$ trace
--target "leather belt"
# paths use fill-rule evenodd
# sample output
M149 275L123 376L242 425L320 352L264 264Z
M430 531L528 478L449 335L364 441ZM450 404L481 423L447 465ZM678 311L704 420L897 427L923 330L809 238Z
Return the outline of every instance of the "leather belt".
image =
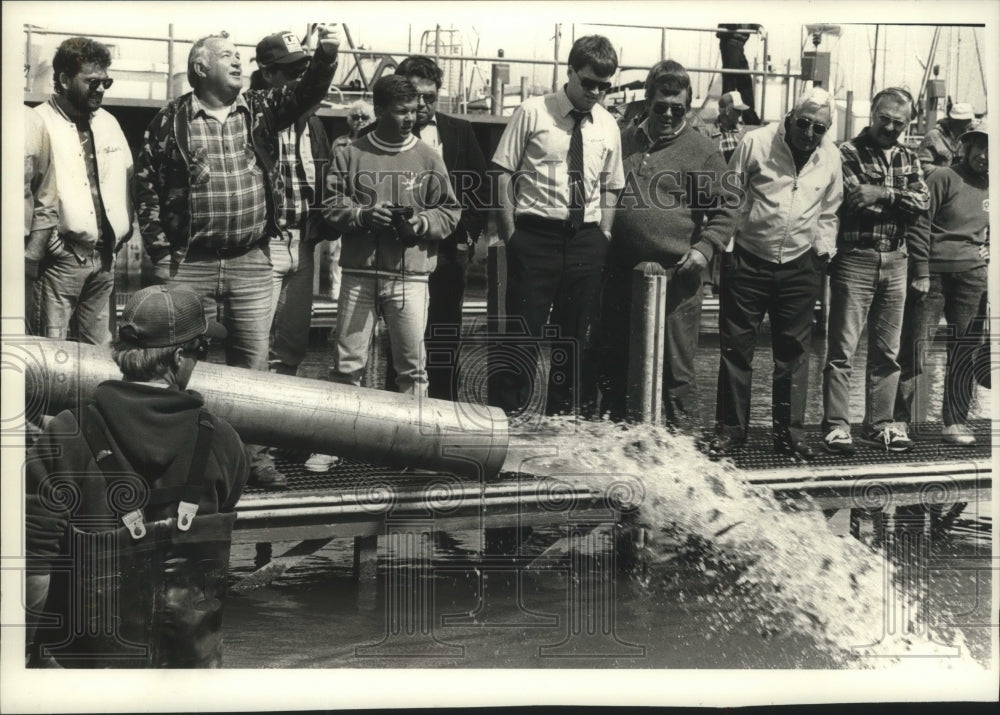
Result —
M570 220L564 220L547 218L531 214L523 214L515 217L515 226L518 228L540 230L561 233L574 233L580 231L599 227L597 222L588 222L576 227Z

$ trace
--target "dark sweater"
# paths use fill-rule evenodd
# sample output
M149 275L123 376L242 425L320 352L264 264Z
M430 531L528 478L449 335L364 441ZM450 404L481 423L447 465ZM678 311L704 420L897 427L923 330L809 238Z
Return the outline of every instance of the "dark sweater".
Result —
M940 167L927 177L930 199L928 212L921 217L914 229L914 238L918 241L929 241L929 273L963 272L986 264L979 254L980 246L986 242L985 230L989 223L988 203L989 193L988 177L978 176L963 163L950 167ZM927 275L927 270L914 265L914 275Z
M66 547L63 540L70 520L83 530L99 530L122 525L118 517L136 507L123 497L128 492L102 474L88 443L81 433L76 412L64 411L55 417L26 456L26 514L27 556L32 567L46 565ZM198 420L204 400L195 392L110 380L98 386L93 399L107 425L112 449L118 449L149 489L185 485L198 432ZM213 438L203 477L206 487L202 493L197 514L231 513L242 492L249 470L243 444L233 428L225 421L214 416ZM147 521L177 516L175 503L144 510ZM134 495L142 502L145 489L138 489ZM121 508L111 508L119 500ZM76 499L66 497L75 492Z
M620 196L612 230L611 261L619 266L632 267L641 262L654 261L668 268L674 265L693 247L710 260L716 251L722 251L737 228L738 209L721 206L720 199L724 194L726 165L716 143L686 126L676 135L652 144L643 125L633 125L623 129L621 141L626 184Z

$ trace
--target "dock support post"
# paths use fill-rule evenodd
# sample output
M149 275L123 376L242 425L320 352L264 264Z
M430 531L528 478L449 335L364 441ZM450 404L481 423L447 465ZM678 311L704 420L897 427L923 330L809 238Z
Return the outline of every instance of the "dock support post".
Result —
M644 262L633 268L628 381L626 404L626 413L629 421L659 424L662 419L662 381L664 358L664 326L668 280L673 271L668 271L656 262Z

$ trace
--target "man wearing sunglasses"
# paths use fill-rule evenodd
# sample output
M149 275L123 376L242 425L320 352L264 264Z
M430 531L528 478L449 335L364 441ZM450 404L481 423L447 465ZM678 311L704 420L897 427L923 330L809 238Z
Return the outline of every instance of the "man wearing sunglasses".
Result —
M113 321L114 255L131 236L133 212L130 198L133 169L132 154L116 118L101 108L105 92L114 83L106 72L112 60L107 46L86 37L72 37L61 43L52 60L55 92L49 100L35 108L49 134L57 197L58 229L49 233L36 232L26 247L26 267L37 266L29 325L37 335L64 339L74 335L82 342L110 346Z
M810 338L814 313L827 263L836 249L837 211L844 193L839 151L826 135L833 118L832 95L820 88L809 88L784 120L746 134L727 166L743 194L742 219L730 251L723 254L721 265L720 308L721 353L716 406L716 436L708 448L711 455L720 455L739 447L746 439L749 420L753 359L757 337L765 313L769 315L774 359L772 401L773 446L776 453L788 455L795 461L807 461L816 455L805 439L804 428Z
M198 362L206 356L208 340L225 338L223 326L207 319L200 297L188 286L150 286L133 294L124 308L112 354L124 379L102 382L82 407L57 414L26 456L26 544L29 573L25 590L28 610L40 618L27 625L28 664L73 667L220 667L222 658L220 630L234 508L248 478L248 461L242 441L229 423L206 412L201 394L185 389ZM114 573L104 573L101 591L87 590L95 575L90 569L113 557L128 565L119 582ZM97 555L80 547L104 536ZM76 494L77 504L57 498L62 491ZM143 526L138 535L131 525L126 536L122 532L130 522Z
M137 162L136 200L140 228L158 283L191 285L217 313L227 329L226 358L227 365L267 371L273 284L271 252L290 228L289 211L296 216L300 206L292 207L285 193L289 188L282 170L290 168L278 153L278 133L308 115L327 94L336 68L340 37L335 28L318 25L317 47L300 79L281 88L243 91L243 66L238 49L225 32L196 40L188 55L188 79L193 91L168 103L149 124ZM287 488L287 478L276 469L264 446L255 446L250 484L271 489ZM295 37L284 32L280 39L291 52L301 48Z
M651 69L645 81L647 116L641 123L624 128L621 139L626 186L615 214L603 299L600 359L601 412L616 420L624 419L629 345L632 268L643 262L657 262L669 272L664 336L663 403L666 420L672 426L687 430L698 427L698 398L695 380L695 357L700 327L703 276L708 263L717 252L723 251L736 226L736 206L724 208L722 179L727 167L713 140L696 132L685 120L691 101L691 81L685 69L673 60L662 60Z
M525 336L528 344L509 345L505 363L513 367L498 375L498 405L511 414L521 413L531 402L539 346L529 341L540 339L546 322L558 329L560 338L572 343L565 360L550 370L546 413L559 414L593 410L596 395L596 362L591 343L596 337L602 274L609 244L617 195L624 185L619 130L614 118L600 105L618 65L617 53L607 37L591 35L578 38L569 53L568 80L560 91L529 99L516 109L501 138L493 160L498 173L499 235L506 247L507 274L506 303L509 330Z
M915 242L913 255L908 256L907 235L928 207L930 197L917 154L898 141L916 114L912 95L905 89L890 87L876 94L871 103L870 124L854 138L840 145L845 197L839 212L840 222L837 240L837 253L830 266L830 298L826 363L824 371L824 448L834 454L854 451L850 425L849 390L853 360L863 329L867 325L868 341L865 381L865 406L860 435L861 441L884 451L904 452L913 448L904 423L894 423L894 404L900 376L899 352L907 290L908 264L914 265L913 289L925 295L929 283L925 242Z

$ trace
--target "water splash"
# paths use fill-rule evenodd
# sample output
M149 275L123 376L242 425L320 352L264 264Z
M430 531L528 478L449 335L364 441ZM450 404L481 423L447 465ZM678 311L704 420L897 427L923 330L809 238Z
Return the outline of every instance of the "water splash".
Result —
M573 421L569 418L549 418L531 435L520 439L510 448L504 469L561 479L605 492L630 479L642 485L639 519L649 533L643 556L642 583L652 593L673 586L675 596L722 604L710 630L725 630L734 620L754 624L763 639L806 634L819 652L840 666L870 668L920 664L953 669L977 668L956 630L942 646L940 633L930 637L927 625L912 617L907 627L888 626L886 613L922 614L920 603L896 586L897 575L884 558L853 538L839 537L830 532L821 511L784 511L767 489L751 485L730 461L713 462L698 451L692 439L674 435L661 427ZM687 593L675 585L691 581L678 573L698 571L711 583L710 593Z

